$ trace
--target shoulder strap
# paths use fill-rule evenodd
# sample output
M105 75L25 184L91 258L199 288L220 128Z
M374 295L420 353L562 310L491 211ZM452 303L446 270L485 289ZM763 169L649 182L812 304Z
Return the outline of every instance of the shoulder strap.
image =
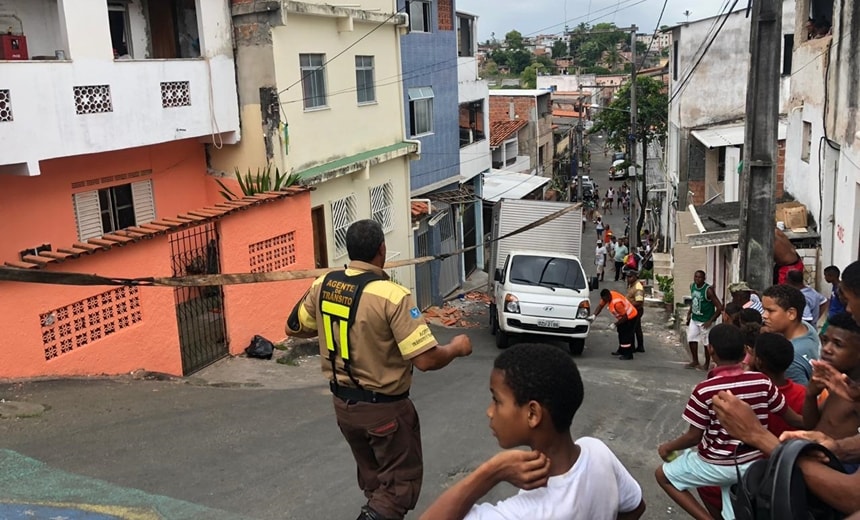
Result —
M765 478L771 479L771 485L761 486L758 491L757 506L759 514L768 510L770 517L760 516L760 518L767 518L791 520L812 518L817 519L834 519L844 517L834 509L825 505L808 491L801 472L796 467L797 459L802 455L815 451L823 453L828 459L827 466L839 472L844 472L844 467L834 454L819 444L799 439L793 439L779 445L770 457ZM809 515L814 510L818 511L817 515Z

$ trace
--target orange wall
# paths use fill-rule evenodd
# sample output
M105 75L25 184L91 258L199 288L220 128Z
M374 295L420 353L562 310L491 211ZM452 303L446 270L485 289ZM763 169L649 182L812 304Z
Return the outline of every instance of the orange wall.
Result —
M170 217L210 203L211 191L207 186L204 145L194 140L184 140L128 150L47 160L41 163L42 174L34 177L0 176L0 261L17 260L19 251L46 243L56 248L69 246L78 239L72 197L72 193L97 189L139 180L139 178L115 181L72 190L71 183L142 170L151 170L154 193L157 218Z
M306 192L288 198L234 214L220 221L221 251L221 268L224 273L250 273L249 245L295 230L296 263L285 268L290 270L314 268L313 238L310 216L310 193ZM225 318L231 354L241 354L256 333L274 342L278 342L285 337L284 330L285 321L293 306L309 287L312 279L297 281L225 286Z
M138 287L142 321L127 327L46 361L42 336L45 329L41 325L40 315L112 289L112 287L85 287L16 283L0 283L0 312L3 334L0 351L0 377L5 378L115 374L127 373L140 368L180 375L182 371L173 292L172 288ZM57 264L48 270L90 273L120 277L170 276L170 250L166 235Z

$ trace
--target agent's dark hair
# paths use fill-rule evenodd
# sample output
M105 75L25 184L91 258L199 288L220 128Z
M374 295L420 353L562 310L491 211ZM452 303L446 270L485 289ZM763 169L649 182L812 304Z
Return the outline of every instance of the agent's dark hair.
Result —
M740 324L754 323L759 325L763 325L763 320L762 316L760 312L752 308L742 308L739 314L739 320Z
M368 219L364 219L355 222L349 226L346 236L346 242L349 258L354 261L358 261L369 262L373 260L384 241L384 233L380 224L374 220Z
M860 295L860 261L855 261L846 267L841 274L841 278L842 286L854 295Z
M803 273L798 270L789 270L786 276L787 280L793 284L802 285L804 284Z
M805 297L799 289L786 284L778 284L770 287L763 292L763 296L772 298L780 308L786 311L793 307L797 312L796 321L801 321L806 304Z
M792 362L794 357L794 347L790 340L786 339L783 335L774 333L760 333L755 342L755 353L756 357L763 366L766 372L773 375L781 375L788 369Z
M715 354L720 360L730 362L739 362L743 359L745 354L744 347L744 339L740 329L731 325L723 324L718 324L712 328L709 334L709 343L713 348Z
M840 270L837 266L833 265L826 267L823 272L826 275L833 275L838 278L839 278L840 274Z
M603 289L602 291L601 289L600 295L601 299L604 299L609 298L611 301L611 291L608 289Z
M828 327L838 328L852 333L860 335L860 327L850 314L846 312L842 312L828 319Z
M750 322L742 324L739 328L742 334L744 345L752 347L754 346L759 335L762 327L761 323Z
M517 345L505 351L495 359L494 368L504 373L504 381L512 390L517 405L522 406L531 401L535 401L548 411L555 430L559 432L569 431L574 416L582 403L584 395L583 383L576 365L569 355L559 348L544 344L527 343Z

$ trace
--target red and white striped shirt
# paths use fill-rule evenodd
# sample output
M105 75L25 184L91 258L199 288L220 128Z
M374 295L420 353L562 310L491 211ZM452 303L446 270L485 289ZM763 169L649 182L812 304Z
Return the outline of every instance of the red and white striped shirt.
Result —
M734 365L717 367L708 374L709 378L697 385L694 389L683 413L683 417L690 425L705 431L698 447L698 454L706 462L719 465L735 465L734 453L735 447L741 444L739 440L732 438L720 423L713 409L712 399L718 392L726 390L749 405L753 409L762 425L766 428L768 424L768 412L780 415L785 406L785 398L767 376L758 372L744 372L742 365ZM761 451L742 444L738 449L737 462L741 464L753 461L763 457Z

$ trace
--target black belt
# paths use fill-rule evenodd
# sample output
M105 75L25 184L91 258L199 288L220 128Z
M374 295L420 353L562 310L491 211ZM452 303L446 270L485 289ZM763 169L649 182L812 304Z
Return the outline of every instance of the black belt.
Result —
M345 401L351 401L377 403L386 403L399 401L409 397L409 391L396 395L388 395L362 389L337 385L334 381L330 381L330 389L333 395Z

